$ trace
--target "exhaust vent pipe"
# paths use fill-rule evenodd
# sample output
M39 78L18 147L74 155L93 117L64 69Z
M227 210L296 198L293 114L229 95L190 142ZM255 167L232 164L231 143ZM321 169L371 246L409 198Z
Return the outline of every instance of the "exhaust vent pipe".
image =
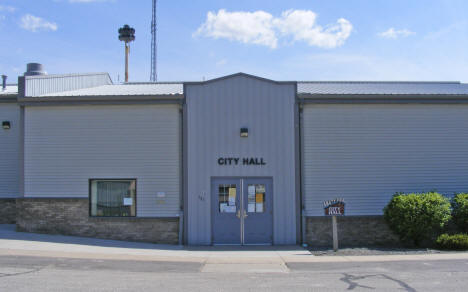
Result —
M7 76L5 75L0 76L2 77L2 91L5 91L6 90L6 86Z
M27 70L24 74L24 76L32 76L43 75L47 75L47 72L44 71L44 68L42 64L36 63L28 63L27 66Z

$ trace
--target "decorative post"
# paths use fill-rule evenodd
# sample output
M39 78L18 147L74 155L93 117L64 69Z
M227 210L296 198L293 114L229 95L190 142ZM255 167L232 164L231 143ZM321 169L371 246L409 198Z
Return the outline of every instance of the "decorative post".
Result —
M337 216L344 216L345 212L345 204L344 199L335 199L323 202L324 208L325 216L331 216L332 218L332 223L333 245L333 249L335 252L338 251L338 237L337 220Z
M119 40L125 42L125 82L128 82L129 78L128 68L130 48L129 43L135 40L135 29L130 27L129 25L124 25L123 27L118 30L119 34Z

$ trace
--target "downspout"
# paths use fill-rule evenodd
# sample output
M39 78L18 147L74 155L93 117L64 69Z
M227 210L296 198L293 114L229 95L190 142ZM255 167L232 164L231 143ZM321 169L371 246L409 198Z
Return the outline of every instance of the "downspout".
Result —
M301 219L301 232L302 246L307 248L306 229L306 225L305 202L305 197L303 193L304 189L303 184L303 175L304 171L303 170L304 166L303 159L303 149L304 151L303 142L303 133L302 129L303 119L303 104L299 102L298 104L299 110L298 108L299 114L299 145L300 149L299 153L300 169L300 198L301 204L300 209L301 215L300 213Z
M185 173L184 168L185 163L184 162L184 134L183 136L184 130L184 115L183 113L184 103L183 101L179 110L180 116L180 120L179 118L180 123L179 127L180 133L180 147L179 151L180 163L180 181L179 198L180 198L179 202L180 206L179 215L179 236L178 234L179 241L179 245L183 246L184 240L183 236L184 234L184 178Z

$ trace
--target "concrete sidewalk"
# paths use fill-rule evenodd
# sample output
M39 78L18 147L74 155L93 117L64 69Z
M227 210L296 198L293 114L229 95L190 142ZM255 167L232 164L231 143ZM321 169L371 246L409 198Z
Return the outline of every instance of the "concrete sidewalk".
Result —
M299 246L251 246L247 247L227 246L190 247L119 241L79 237L55 235L15 232L15 225L0 225L0 256L29 256L86 259L146 261L177 262L194 262L204 264L206 271L217 268L221 265L232 264L241 264L244 268L246 264L263 265L267 268L273 266L281 270L289 263L361 262L410 261L453 260L468 260L468 253L455 253L404 255L351 256L314 256L308 251Z

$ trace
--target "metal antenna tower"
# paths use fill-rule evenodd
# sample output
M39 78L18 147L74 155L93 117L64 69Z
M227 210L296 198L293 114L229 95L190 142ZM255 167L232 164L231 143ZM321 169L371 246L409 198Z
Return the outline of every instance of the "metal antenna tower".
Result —
M153 0L152 13L151 34L152 32L151 53L151 71L150 80L154 82L158 81L157 80L157 31L156 12L157 0Z

